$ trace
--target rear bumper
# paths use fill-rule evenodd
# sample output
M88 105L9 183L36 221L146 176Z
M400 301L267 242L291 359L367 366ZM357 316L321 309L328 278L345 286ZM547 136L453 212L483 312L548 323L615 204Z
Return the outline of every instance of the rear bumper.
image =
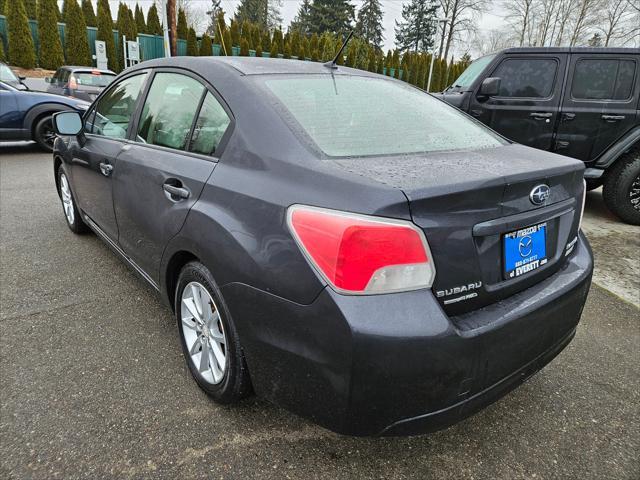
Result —
M254 386L259 394L336 432L352 435L413 435L441 429L476 412L516 387L544 366L569 343L574 334L589 290L593 265L591 249L581 233L576 251L559 272L530 288L500 302L458 317L447 317L430 291L419 291L377 296L342 296L326 288L311 305L299 305L240 284L227 284L223 289L242 342Z

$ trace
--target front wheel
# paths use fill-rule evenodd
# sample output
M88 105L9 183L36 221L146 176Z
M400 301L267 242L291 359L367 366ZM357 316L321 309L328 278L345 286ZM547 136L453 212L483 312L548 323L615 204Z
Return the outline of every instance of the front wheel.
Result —
M216 401L224 404L236 402L250 393L251 389L248 371L235 327L221 294L209 270L200 262L189 262L182 270L179 276L175 299L175 312L184 356L192 375L200 387L204 391Z
M634 225L640 225L640 146L636 146L631 151L618 160L609 172L607 172L603 189L603 197L606 205L612 212L625 222Z
M47 115L39 120L35 126L33 139L37 142L41 149L45 150L47 152L52 152L54 143L56 136L53 126L52 115Z
M81 234L86 233L89 229L82 219L79 212L71 190L68 178L61 165L57 171L59 194L61 201L63 210L68 227L76 234Z

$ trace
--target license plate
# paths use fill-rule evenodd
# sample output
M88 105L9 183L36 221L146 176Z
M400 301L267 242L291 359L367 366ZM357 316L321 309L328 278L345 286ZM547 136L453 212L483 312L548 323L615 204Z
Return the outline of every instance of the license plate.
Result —
M524 228L516 231L510 232L504 235L504 274L505 278L515 278L535 270L547 263L546 250L546 223L536 225Z

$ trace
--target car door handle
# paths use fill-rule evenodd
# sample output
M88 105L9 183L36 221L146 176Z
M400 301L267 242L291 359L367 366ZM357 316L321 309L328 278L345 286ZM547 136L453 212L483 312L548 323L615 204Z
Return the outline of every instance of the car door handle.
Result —
M190 194L189 190L183 187L172 185L168 183L164 183L163 186L164 191L168 193L172 200L181 199L185 199L189 198Z
M607 122L616 122L624 120L626 117L623 115L610 115L604 114L600 117Z
M472 109L471 111L470 109L470 114L475 117L478 117L482 115L482 110L478 110Z
M575 113L563 113L562 116L562 120L565 121L571 121L575 119Z
M107 162L100 162L99 167L101 172L105 177L109 177L113 171L114 167L110 164Z
M529 116L537 120L548 119L552 117L554 113L546 112L532 112Z

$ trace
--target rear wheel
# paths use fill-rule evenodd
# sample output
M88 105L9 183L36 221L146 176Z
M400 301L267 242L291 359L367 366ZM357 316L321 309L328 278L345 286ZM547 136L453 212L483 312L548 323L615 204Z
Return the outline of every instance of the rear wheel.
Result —
M34 139L42 149L48 152L53 152L53 146L56 135L53 127L52 116L48 115L38 121L34 129Z
M248 395L251 390L249 375L235 327L219 290L209 270L200 262L189 262L182 270L179 276L175 299L175 312L184 356L192 375L202 390L219 403L233 403Z
M640 225L640 145L637 145L629 152L619 159L613 167L606 174L603 190L603 195L605 203L609 209L621 219L627 223L635 225Z

